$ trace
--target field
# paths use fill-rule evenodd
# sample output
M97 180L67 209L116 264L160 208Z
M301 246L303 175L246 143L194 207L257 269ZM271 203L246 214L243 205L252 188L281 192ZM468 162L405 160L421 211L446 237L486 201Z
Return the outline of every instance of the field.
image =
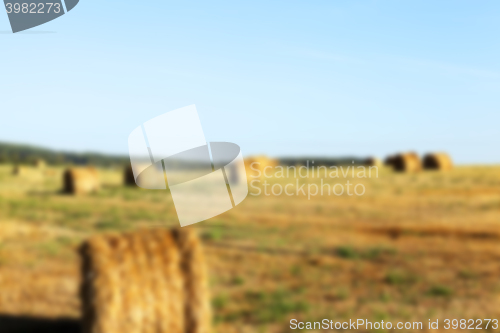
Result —
M427 320L500 318L500 167L462 166L448 172L395 173L388 169L381 169L378 178L323 180L332 183L350 181L365 184L366 192L363 196L314 196L309 199L304 195L250 196L235 209L190 227L198 229L203 238L209 270L214 316L214 332L290 332L290 318L302 321L319 321L325 318L338 321L361 318L372 321L422 321L426 332ZM164 228L178 225L175 209L169 193L123 186L121 169L100 170L103 186L99 193L76 197L60 194L62 168L32 169L20 176L11 175L12 165L0 165L0 318L10 323L65 318L70 322L79 319L79 258L76 249L84 239L95 233L116 232L141 228ZM268 181L283 184L297 180L279 178ZM317 183L320 178L300 179L304 183Z

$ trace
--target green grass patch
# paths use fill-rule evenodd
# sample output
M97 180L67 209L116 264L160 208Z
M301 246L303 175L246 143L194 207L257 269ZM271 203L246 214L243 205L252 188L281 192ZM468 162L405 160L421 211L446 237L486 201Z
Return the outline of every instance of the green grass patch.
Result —
M232 279L232 284L235 285L239 286L244 284L245 282L244 278L240 276L237 276Z
M100 221L94 224L94 227L98 230L121 230L126 229L126 225L122 220L115 218L117 219L109 219Z
M226 295L219 295L212 299L212 305L215 310L222 310L227 305L228 301L228 299Z
M217 241L222 239L224 235L224 232L222 228L218 227L212 227L212 228L203 232L201 236L203 240L210 241Z
M335 249L335 253L340 257L346 259L356 259L371 260L375 260L385 255L394 255L397 250L383 247L374 247L366 249L356 249L350 246L341 246Z
M453 290L449 287L442 285L435 285L437 286L432 286L427 292L427 293L429 296L441 297L447 297L452 295L453 294Z
M261 324L272 323L283 320L288 315L292 313L296 314L301 313L307 313L310 308L310 304L302 300L295 300L295 293L291 291L278 290L273 292L269 293L251 291L246 293L246 298L251 307L255 310L251 311L246 311L240 315L244 316L247 319Z
M386 275L385 280L388 284L393 285L398 285L411 284L415 282L416 282L416 277L405 272L399 270L395 270L393 271L389 271Z

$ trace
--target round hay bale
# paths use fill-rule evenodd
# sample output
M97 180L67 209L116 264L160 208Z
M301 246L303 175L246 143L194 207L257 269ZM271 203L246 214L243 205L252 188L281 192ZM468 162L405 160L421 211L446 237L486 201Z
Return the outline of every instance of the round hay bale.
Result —
M421 171L422 165L419 156L413 152L398 154L394 157L393 163L393 167L395 171L406 172L414 172Z
M82 282L80 290L83 314L83 333L104 333L141 332L170 333L208 333L210 329L210 310L207 281L202 249L199 241L192 229L185 228L180 230L148 230L119 235L97 236L87 241L80 249L82 260Z
M84 194L98 191L100 187L99 180L98 171L93 167L84 167L76 168L68 168L63 174L63 192L70 194Z
M124 184L127 186L136 186L136 182L134 176L133 170L131 164L124 169Z
M196 333L209 333L211 325L211 311L209 297L208 278L204 260L203 251L198 237L193 229L184 228L173 230L173 233L181 252L182 262L182 268L184 276L185 306L185 321L186 327L185 332Z
M44 169L46 166L46 162L42 159L38 158L33 161L33 166L38 169Z
M381 167L382 165L382 161L376 157L370 157L366 159L363 164L367 166L372 166Z
M390 167L394 167L395 155L389 155L384 161L384 165Z
M450 156L448 154L444 153L430 153L425 155L423 161L423 165L424 169L429 170L438 170L447 171L452 169L453 167L453 163Z
M245 164L245 168L247 172L249 182L253 179L258 178L258 173L256 170L260 171L260 178L264 178L264 169L269 166L269 167L273 168L278 165L278 161L274 159L269 158L266 156L253 156L255 157L250 157L244 160ZM269 174L275 174L272 170L266 172Z
M28 169L24 166L19 165L15 165L12 172L12 175L17 176L22 176L27 174L28 173Z

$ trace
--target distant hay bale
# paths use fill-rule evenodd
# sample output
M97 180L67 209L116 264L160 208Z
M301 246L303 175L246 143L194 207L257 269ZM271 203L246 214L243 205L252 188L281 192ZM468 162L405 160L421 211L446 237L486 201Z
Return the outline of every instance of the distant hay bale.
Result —
M15 165L12 172L12 175L17 176L22 176L27 174L28 173L28 169L24 166L19 165Z
M384 160L384 164L386 164L392 166L394 165L394 162L396 158L397 154L393 154L393 155L386 156L388 157Z
M165 189L165 185L168 188L163 167L161 163L156 163L152 165L144 164L135 164L133 169L131 165L125 168L124 175L124 184L132 186L137 184L137 187L148 189ZM138 173L137 176L134 174L134 170Z
M192 229L185 228L178 230L157 230L141 231L120 235L97 236L87 241L80 249L82 260L82 282L80 291L82 304L83 326L83 333L101 333L144 332L167 333L208 333L210 329L210 307L207 280L201 244Z
M67 169L63 174L63 192L70 194L84 194L98 191L100 187L98 171L93 167L83 167L77 168L73 167Z
M38 158L40 159L35 159L33 162L33 166L38 169L44 169L46 166L46 162L42 159Z
M277 160L270 158L266 156L255 156L253 157L249 157L244 160L247 174L249 177L249 181L256 178L258 174L257 169L260 173L260 178L264 177L264 169L267 167L275 168L279 164ZM271 171L267 171L267 174L274 174L273 170L269 170Z
M452 169L453 167L453 163L450 156L448 154L444 153L430 153L426 155L425 154L423 161L423 165L424 169L429 170L438 170L447 171Z
M393 167L394 165L395 157L397 156L393 155L389 155L384 161L384 165L386 166Z
M127 186L136 186L136 182L134 176L133 170L131 164L124 169L124 184Z
M372 166L381 167L382 165L382 161L376 157L370 157L366 159L363 164L367 166Z
M414 172L421 171L422 165L419 156L413 152L398 154L394 157L393 163L393 167L395 171L406 172Z

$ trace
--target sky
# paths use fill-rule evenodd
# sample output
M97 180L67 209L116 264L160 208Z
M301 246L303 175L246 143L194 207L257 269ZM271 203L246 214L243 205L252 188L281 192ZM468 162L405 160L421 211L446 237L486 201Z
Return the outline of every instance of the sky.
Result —
M368 0L318 1L178 1L82 0L72 11L53 21L22 33L12 34L6 13L0 16L0 141L25 143L63 150L127 154L128 134L137 126L163 113L192 104L196 104L207 141L228 141L239 144L244 155L265 154L272 156L383 156L399 151L448 151L458 164L500 163L500 1L373 1Z

